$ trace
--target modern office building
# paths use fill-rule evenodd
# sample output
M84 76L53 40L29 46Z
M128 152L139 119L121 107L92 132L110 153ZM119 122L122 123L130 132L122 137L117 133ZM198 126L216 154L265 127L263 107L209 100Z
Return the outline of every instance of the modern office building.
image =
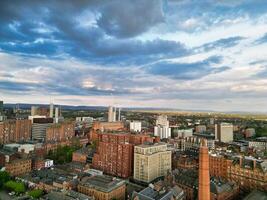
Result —
M215 139L225 143L232 142L233 140L233 125L229 123L222 123L220 124L216 124L215 127Z
M3 101L0 101L0 115L3 115L3 105L4 105Z
M148 183L159 177L164 176L168 173L167 172L171 170L171 151L167 151L167 144L162 143L158 143L156 144L152 144L150 145L144 144L137 146L135 146L134 151L134 179L144 182Z

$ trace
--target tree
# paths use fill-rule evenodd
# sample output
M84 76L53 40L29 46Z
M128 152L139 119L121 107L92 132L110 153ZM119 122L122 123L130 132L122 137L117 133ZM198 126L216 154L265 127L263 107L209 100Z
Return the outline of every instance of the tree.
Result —
M5 183L10 180L10 176L8 172L4 171L0 171L0 188L2 188Z
M16 182L11 180L7 182L4 184L4 187L8 190L13 191L17 194L24 193L26 191L25 186L22 182Z
M42 192L44 191L39 189L35 189L30 191L29 190L28 195L35 199L37 199L42 196L44 192Z

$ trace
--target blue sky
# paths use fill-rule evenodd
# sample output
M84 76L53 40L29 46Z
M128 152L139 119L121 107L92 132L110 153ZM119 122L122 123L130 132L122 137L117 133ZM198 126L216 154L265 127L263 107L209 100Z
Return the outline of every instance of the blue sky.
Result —
M185 109L228 111L256 111L267 112L267 4L265 0L126 0L88 0L42 1L38 0L14 1L2 0L0 4L0 99L12 103L49 103L51 97L56 104L83 105L108 105L112 104L129 107L155 107Z

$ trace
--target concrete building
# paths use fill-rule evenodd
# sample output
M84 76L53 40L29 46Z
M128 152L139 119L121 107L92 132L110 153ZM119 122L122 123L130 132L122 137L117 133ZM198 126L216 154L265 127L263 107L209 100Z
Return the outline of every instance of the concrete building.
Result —
M169 127L169 122L167 116L168 115L159 115L156 120L156 126L160 125L161 126L165 126Z
M167 126L163 126L157 125L159 126L155 126L154 129L154 136L157 136L161 138L159 139L170 138L171 136L171 128L170 128Z
M52 125L52 123L33 123L32 126L32 139L35 140L40 140L44 141L46 137L46 129Z
M78 192L82 193L86 195L94 197L95 200L110 200L112 199L123 200L125 199L125 195L126 187L125 181L112 177L104 175L99 175L95 176L89 177L84 177L78 185Z
M204 139L202 139L202 140L199 153L199 171L198 190L198 200L210 200L210 182L209 163L209 154L207 145L207 141Z
M204 125L197 125L195 128L195 132L200 133L206 132L206 126Z
M115 120L114 121L114 116L113 107L111 106L109 106L108 111L108 122L114 122ZM115 114L116 114L116 113L115 112Z
M181 130L177 130L177 137L183 137L181 138L193 136L193 129L179 129Z
M141 122L139 121L133 121L131 122L130 123L130 131L137 132L141 132Z
M148 183L159 177L164 176L168 173L167 172L171 170L171 151L167 151L167 144L162 143L159 143L151 145L142 144L144 145L135 146L134 151L134 179L144 182Z
M216 124L215 127L215 139L219 140L220 142L229 143L227 142L232 142L233 140L233 125L228 123L223 123L219 124Z

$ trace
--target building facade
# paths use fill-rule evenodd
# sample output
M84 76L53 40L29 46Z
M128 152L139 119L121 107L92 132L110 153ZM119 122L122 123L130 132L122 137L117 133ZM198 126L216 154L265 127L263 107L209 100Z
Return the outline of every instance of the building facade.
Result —
M148 145L143 145L135 146L134 151L134 179L144 182L148 183L159 177L164 176L168 173L167 172L171 170L171 151L167 151L167 146L166 144L162 144L158 143L160 144Z

